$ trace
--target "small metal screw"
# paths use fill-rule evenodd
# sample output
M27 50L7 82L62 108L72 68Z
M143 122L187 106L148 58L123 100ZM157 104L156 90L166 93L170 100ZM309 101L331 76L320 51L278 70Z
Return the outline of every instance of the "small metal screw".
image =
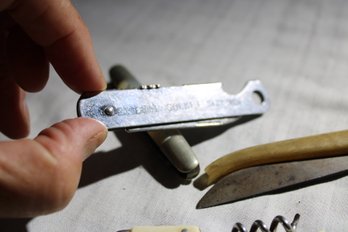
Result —
M105 106L103 109L104 113L108 116L113 116L115 113L115 108L112 106Z

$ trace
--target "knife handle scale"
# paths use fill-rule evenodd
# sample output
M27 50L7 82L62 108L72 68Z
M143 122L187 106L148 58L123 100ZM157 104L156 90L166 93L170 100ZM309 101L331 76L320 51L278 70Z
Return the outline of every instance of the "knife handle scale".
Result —
M186 226L180 225L182 226L138 226L131 229L130 232L200 232L199 228L196 226Z

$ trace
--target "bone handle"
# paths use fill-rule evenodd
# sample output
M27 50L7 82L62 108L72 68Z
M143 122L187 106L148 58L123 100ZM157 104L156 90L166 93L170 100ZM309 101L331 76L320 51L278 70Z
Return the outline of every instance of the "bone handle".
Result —
M203 185L208 186L214 183L224 176L232 172L242 169L258 165L282 162L317 158L321 158L348 154L348 130L341 131L317 135L293 139L255 146L251 147L228 154L218 159L206 167L205 172L206 172Z
M196 226L137 226L130 230L132 232L200 232L199 228Z

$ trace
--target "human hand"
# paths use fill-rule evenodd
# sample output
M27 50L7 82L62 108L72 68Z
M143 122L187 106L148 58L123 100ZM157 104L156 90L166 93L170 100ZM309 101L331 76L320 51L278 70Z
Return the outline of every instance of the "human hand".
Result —
M25 91L34 92L41 90L47 82L50 62L64 82L76 92L95 91L103 90L106 86L100 69L95 58L89 32L69 0L1 0L0 5L0 114L0 131L9 137L17 139L12 141L0 142L0 217L30 217L55 211L64 207L71 199L77 187L81 171L82 161L96 149L105 139L107 132L105 126L92 119L81 118L66 120L44 130L34 139L21 139L29 134L29 117L25 102Z

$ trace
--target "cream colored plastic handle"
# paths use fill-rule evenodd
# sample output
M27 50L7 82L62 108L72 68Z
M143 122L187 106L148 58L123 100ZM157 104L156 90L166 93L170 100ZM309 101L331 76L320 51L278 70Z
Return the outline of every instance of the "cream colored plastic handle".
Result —
M342 155L348 155L348 130L329 133L305 137L293 139L255 146L251 147L228 154L218 159L206 167L204 178L201 179L202 183L200 183L204 188L214 183L229 173L242 169L258 165L275 163L280 162L292 161L326 157Z
M199 228L196 226L189 226L182 225L178 226L137 226L130 230L132 232L200 232Z

